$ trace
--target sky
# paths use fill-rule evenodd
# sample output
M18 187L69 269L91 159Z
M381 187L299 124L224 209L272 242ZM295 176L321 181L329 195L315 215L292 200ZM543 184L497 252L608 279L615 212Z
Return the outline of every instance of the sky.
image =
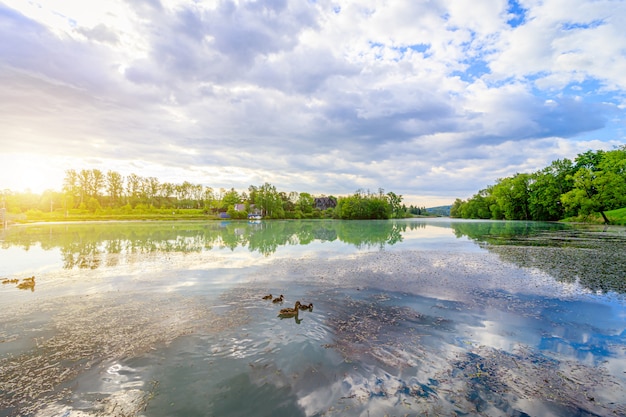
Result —
M360 189L400 193L405 203L431 207L467 198L501 178L546 167L556 159L570 158L589 150L611 150L626 143L626 0L362 0L358 1L294 0L0 0L0 189L41 192L46 189L61 190L66 170L96 169L157 178L162 182L191 183L242 191L269 182L280 191L342 196Z

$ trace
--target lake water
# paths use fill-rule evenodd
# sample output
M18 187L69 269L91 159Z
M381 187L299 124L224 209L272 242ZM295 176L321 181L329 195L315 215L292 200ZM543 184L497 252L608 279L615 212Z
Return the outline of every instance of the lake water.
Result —
M414 416L418 415L549 416L626 416L626 229L542 223L406 219L395 221L129 222L29 225L0 230L0 416L75 417L100 416ZM293 306L296 300L314 305L291 318L278 318L279 309ZM284 296L283 304L261 299L269 294Z

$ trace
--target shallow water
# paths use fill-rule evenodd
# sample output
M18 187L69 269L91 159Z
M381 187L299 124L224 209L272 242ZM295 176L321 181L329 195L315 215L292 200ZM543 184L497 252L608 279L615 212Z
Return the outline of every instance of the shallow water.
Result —
M59 224L16 227L1 232L0 277L10 281L0 286L0 415L65 416L128 415L157 416L329 416L422 415L549 416L626 415L626 234L623 228L603 229L547 223L432 220L360 222L320 221ZM302 310L296 318L280 319L276 313L298 300L314 304L312 311ZM267 293L286 296L282 305L261 299ZM23 280L35 276L32 286Z

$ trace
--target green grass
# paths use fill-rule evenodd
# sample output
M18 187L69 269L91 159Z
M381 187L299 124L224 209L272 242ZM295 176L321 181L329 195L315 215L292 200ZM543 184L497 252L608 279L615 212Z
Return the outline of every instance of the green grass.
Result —
M613 210L606 212L606 214L609 219L613 224L626 225L626 207L623 208L614 210Z
M599 213L594 213L590 215L581 215L564 219L561 221L568 222L576 222L598 224L604 224L604 221L602 217ZM626 207L623 208L604 212L612 225L626 225Z
M74 221L129 221L152 220L217 220L218 216L211 214L206 214L203 210L189 209L131 210L132 211L113 210L107 209L93 213L86 210L71 210L67 213L62 211L46 212L42 212L38 210L30 210L25 213L17 215L14 214L9 216L9 220L16 223L49 222Z

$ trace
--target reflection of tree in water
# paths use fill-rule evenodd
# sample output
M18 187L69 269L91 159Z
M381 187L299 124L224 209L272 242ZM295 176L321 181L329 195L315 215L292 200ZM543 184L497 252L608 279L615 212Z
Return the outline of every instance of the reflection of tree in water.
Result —
M316 241L341 241L362 248L382 247L402 241L402 233L409 227L421 227L406 222L382 221L344 221L323 220L319 221L274 221L257 223L237 222L226 222L128 223L39 225L13 229L6 232L3 247L18 246L27 249L39 243L44 250L60 248L65 268L95 269L102 265L111 266L118 265L122 255L158 253L199 253L215 247L233 249L246 246L251 252L258 252L267 256L273 253L281 246L294 245L306 245Z
M406 223L400 223L385 221L352 221L339 223L337 234L340 240L344 242L353 244L358 248L365 248L378 247L382 248L387 244L392 245L402 241L402 234L406 229Z
M103 253L95 242L74 242L76 243L71 243L66 246L61 247L61 254L63 261L63 267L66 269L71 269L75 267L82 269L95 269L100 266Z
M533 236L537 236L548 232L567 229L569 227L563 224L557 223L514 221L507 222L501 221L478 221L474 222L452 222L451 226L457 238L465 236L480 243L501 244L513 244L518 239L524 239Z
M616 232L596 230L592 228L574 228L566 225L531 222L478 222L474 223L451 223L457 236L466 235L490 251L496 253L504 260L525 268L537 268L549 274L561 282L572 283L576 282L593 291L626 293L625 273L626 269L626 236Z

